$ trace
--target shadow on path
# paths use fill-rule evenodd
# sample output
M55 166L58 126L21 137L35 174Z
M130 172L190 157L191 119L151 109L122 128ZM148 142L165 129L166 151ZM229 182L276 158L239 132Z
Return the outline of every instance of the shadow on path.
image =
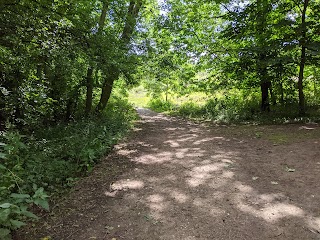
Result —
M281 181L281 176L273 176L272 169L279 154L276 145L273 151L260 157L255 142L247 142L239 138L227 137L212 128L155 113L145 109L138 109L141 118L130 138L125 142L117 145L111 157L119 159L119 163L130 162L130 170L125 172L113 183L105 182L105 174L97 168L88 181L72 194L75 199L69 213L57 221L47 232L55 239L152 239L181 239L185 240L200 239L320 239L320 229L319 188L312 193L302 191L296 194L296 184L302 183L296 178L297 183ZM302 198L308 200L308 207L304 208L304 202ZM319 180L319 175L315 177Z

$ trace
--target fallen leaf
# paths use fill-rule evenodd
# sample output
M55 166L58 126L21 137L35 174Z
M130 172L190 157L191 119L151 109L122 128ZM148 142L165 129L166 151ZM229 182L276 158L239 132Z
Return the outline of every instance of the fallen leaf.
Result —
M295 172L295 170L296 169L292 168L289 167L287 165L285 170L288 172Z

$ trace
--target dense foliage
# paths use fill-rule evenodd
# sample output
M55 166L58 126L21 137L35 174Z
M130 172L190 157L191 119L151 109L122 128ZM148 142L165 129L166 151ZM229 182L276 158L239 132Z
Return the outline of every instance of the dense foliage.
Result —
M143 16L142 8L143 0L115 2L110 0L100 1L85 0L75 1L53 0L9 0L0 2L0 132L0 239L9 239L11 230L21 227L27 218L37 218L28 209L36 205L49 210L48 195L68 186L80 175L92 169L93 165L102 155L107 153L117 141L130 127L135 115L131 107L122 99L121 90L107 106L112 88L123 90L123 82L132 82L132 75L135 71L135 66L142 57L136 49L142 47L143 43L133 44L133 40L137 35L136 27ZM114 80L122 79L119 83Z
M232 99L233 104L227 105L227 111L233 109L235 103L239 107L236 113L245 109L244 115L254 118L262 112L266 112L265 117L280 116L294 118L301 116L316 115L319 108L319 63L320 45L319 30L320 2L307 0L295 1L278 0L226 1L190 1L182 3L178 1L172 0L163 2L164 11L150 35L154 42L151 63L143 69L151 74L145 74L145 88L162 101L168 99L168 94L174 99L179 96L197 92L208 94L207 99L212 102L222 99L220 105L224 105ZM220 109L216 115L220 115L224 109ZM155 64L158 68L148 69ZM164 63L164 55L166 67L161 67ZM168 67L172 73L168 75ZM211 114L205 115L212 119ZM256 97L260 91L260 98ZM167 76L161 78L157 76Z
M27 210L32 204L48 209L47 194L55 191L58 186L64 187L71 184L76 177L92 168L93 164L108 150L129 126L134 114L131 108L125 101L127 88L141 83L152 98L150 105L154 109L173 112L187 117L206 118L222 121L246 121L275 118L279 120L298 119L302 116L319 117L320 90L319 86L320 78L319 60L320 52L320 0L218 0L214 1L142 0L9 0L0 2L0 127L1 134L0 149L0 238L8 238L11 230L22 226L25 218L36 216ZM201 103L192 101L191 94L205 95ZM170 102L179 98L187 99L183 102Z
M98 118L90 118L67 123L62 122L56 125L46 128L37 130L30 135L21 135L13 126L9 126L1 135L0 170L0 236L2 240L6 238L12 229L16 229L24 224L24 219L30 218L38 218L28 210L31 205L37 205L49 211L48 198L47 192L51 194L62 191L66 188L71 187L78 177L87 172L91 171L94 165L100 158L111 150L113 146L132 126L132 122L136 117L135 111L130 107L126 101L118 99L112 99L104 113Z

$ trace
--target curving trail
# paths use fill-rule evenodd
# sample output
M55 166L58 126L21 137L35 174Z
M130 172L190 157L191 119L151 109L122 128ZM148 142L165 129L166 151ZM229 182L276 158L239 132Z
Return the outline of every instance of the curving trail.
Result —
M20 233L19 239L34 239L46 236L59 240L116 239L176 240L211 239L225 240L230 239L244 240L253 239L320 239L320 131L317 125L311 127L299 125L273 126L213 126L195 123L154 113L145 109L138 109L141 119L129 138L116 146L113 152L102 163L98 165L90 176L80 181L67 198L53 209L53 216L43 221L43 225L36 231L31 230L26 234ZM292 136L303 136L281 141L276 137L280 134ZM275 138L261 137L260 136L276 136Z

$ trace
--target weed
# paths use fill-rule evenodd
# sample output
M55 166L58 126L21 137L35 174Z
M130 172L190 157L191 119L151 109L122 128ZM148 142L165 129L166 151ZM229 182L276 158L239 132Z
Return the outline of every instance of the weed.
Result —
M170 101L163 101L162 99L156 98L157 99L153 99L148 103L148 107L155 111L160 112L166 112L175 111L177 106L176 106Z
M249 95L244 91L230 91L230 93L219 93L219 92L210 98L205 99L201 93L201 102L195 102L191 100L196 98L196 93L189 97L172 98L172 101L165 101L159 98L153 99L149 102L149 107L158 112L167 112L173 115L177 115L194 119L205 119L223 123L249 123L276 124L280 123L313 122L319 121L320 117L319 106L318 108L309 106L310 114L307 116L301 117L297 117L297 103L292 103L272 106L272 110L269 112L261 113L259 103L259 95L255 93Z
M10 239L10 232L24 225L27 218L31 218L36 219L36 216L28 210L32 205L36 205L48 210L49 208L47 191L51 195L60 192L66 188L72 186L78 177L91 171L94 165L98 162L100 158L111 150L113 146L132 126L133 120L137 117L133 108L124 100L114 97L107 109L101 116L89 119L83 119L76 122L62 123L56 125L48 128L39 129L29 136L23 136L9 126L6 131L2 133L0 148L0 239Z

